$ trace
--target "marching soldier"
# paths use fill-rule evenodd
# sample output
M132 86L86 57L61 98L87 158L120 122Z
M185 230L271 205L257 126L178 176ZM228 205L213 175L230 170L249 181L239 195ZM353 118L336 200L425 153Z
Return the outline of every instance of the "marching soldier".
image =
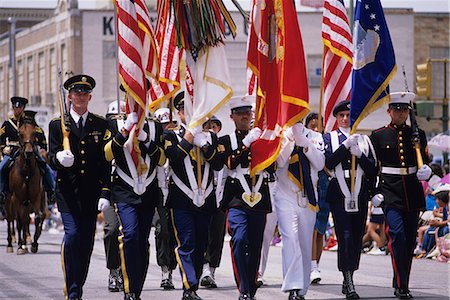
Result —
M115 134L114 138L105 145L105 154L108 161L115 160L115 168L111 188L111 201L114 203L120 224L119 247L122 260L122 271L124 279L124 300L135 300L140 298L146 276L149 263L149 236L153 217L157 203L160 197L161 191L158 185L156 166L164 164L166 159L162 147L162 127L152 119L146 119L137 135L137 146L134 140L134 133L138 119L137 113L133 112L128 115L119 132ZM137 167L133 158L133 153L138 146L140 152Z
M231 236L231 247L233 258L233 268L236 282L240 293L239 299L253 299L258 287L256 283L258 268L260 260L266 216L272 210L269 187L269 181L274 181L274 170L266 171L256 175L256 182L254 188L249 174L251 158L251 144L258 139L262 131L257 127L250 130L250 124L252 117L252 103L249 96L245 97L235 97L230 100L231 118L235 123L236 131L229 135L219 138L219 155L229 170L224 188L223 199L220 206L228 212L228 230Z
M217 208L212 215L208 230L209 232L208 243L203 266L203 271L200 284L207 288L218 288L215 279L215 271L220 265L223 247L225 232L226 216L223 210L219 208L219 203L221 199L223 188L223 182L225 178L226 170L223 168L219 171L214 172L216 192L216 198ZM222 127L222 123L216 116L212 116L209 122L209 128L216 134L218 134Z
M353 272L358 269L368 208L370 180L376 175L376 165L375 154L370 139L366 136L354 134L350 136L350 101L342 101L335 106L333 113L337 120L339 128L323 136L325 147L326 167L334 172L334 178L330 181L327 193L327 197L333 217L339 244L338 251L338 268L343 274L344 279L341 292L346 295L346 299L359 299L353 281ZM357 163L354 192L351 191L351 156L356 156Z
M114 206L109 206L103 211L104 223L104 245L106 257L106 264L109 271L108 282L108 290L111 292L116 292L123 291L124 287L123 276L121 269L121 262L119 248L119 242L118 238L119 234L119 220L115 210ZM126 103L123 101L119 101L119 108L117 101L112 101L108 107L106 118L109 124L109 129L114 137L123 126L125 118L125 107ZM114 167L114 161L113 163L113 169Z
M174 250L176 245L175 236L168 209L165 206L168 195L168 185L167 183L169 175L169 161L167 160L164 166L157 166L157 173L158 181L162 192L162 196L157 206L157 210L158 218L155 223L155 234L156 250L157 264L161 267L162 277L160 287L166 290L173 290L175 287L172 278L172 271L176 268L177 263ZM176 120L172 120L172 124L170 121L170 115L171 113L169 108L160 108L155 111L154 116L159 123L160 123L164 130L168 130L173 129L176 124Z
M213 132L203 132L201 126L178 131L165 130L165 152L172 170L172 175L169 182L169 192L166 206L170 209L173 224L178 245L175 250L183 281L183 300L192 300L201 299L196 292L199 286L199 282L202 271L203 261L208 241L208 227L211 215L216 208L216 201L214 189L214 170L219 170L222 165L216 160L217 138Z
M83 286L87 277L90 259L93 247L96 226L97 208L104 209L109 197L108 183L110 176L110 170L103 151L105 140L109 137L108 124L105 119L89 112L88 105L92 97L91 93L96 81L88 75L76 75L65 81L64 88L68 90L68 100L71 105L70 112L65 121L70 128L69 140L70 144L70 150L63 150L63 135L60 118L52 120L49 126L49 155L50 165L57 173L56 190L57 204L61 214L65 232L62 245L61 259L64 277L64 292L66 299L81 299L83 292Z
M386 221L388 244L391 254L394 275L393 279L394 295L400 299L407 299L412 298L409 289L409 279L416 237L419 211L425 209L425 203L423 190L420 180L428 180L432 173L430 167L425 164L419 169L417 156L414 147L414 136L412 128L405 124L411 109L410 103L415 100L415 94L409 92L391 93L391 98L387 112L390 116L391 120L390 124L372 132L371 138L377 154L380 170L380 177L376 195L372 199L372 204L377 207L382 204ZM418 129L418 137L420 144L420 154L426 164L428 156L426 152L427 142L424 131Z
M323 169L325 162L323 140L321 134L305 128L302 123L297 123L290 129L285 130L280 153L277 162L277 175L278 179L274 204L277 212L279 229L283 239L282 257L283 261L283 284L281 288L283 292L289 292L288 300L303 300L310 284L310 280L313 232L318 208L318 172Z
M36 156L43 174L43 183L49 201L53 201L54 189L54 181L53 181L50 168L47 164L47 143L44 132L36 123L34 117L37 112L31 111L25 111L25 107L28 102L27 98L19 97L12 97L11 101L13 108L13 115L8 120L4 122L0 130L0 149L3 155L3 158L0 164L0 220L3 219L4 213L4 204L8 190L7 183L8 182L9 168L11 161L15 158L17 151L20 147L19 142L19 127L18 129L20 119L26 117L30 119L36 127L35 130L36 142L38 149Z

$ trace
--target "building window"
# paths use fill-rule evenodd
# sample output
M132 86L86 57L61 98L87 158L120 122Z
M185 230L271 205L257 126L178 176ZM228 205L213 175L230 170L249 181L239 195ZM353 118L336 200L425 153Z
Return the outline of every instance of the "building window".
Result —
M45 70L46 66L45 61L45 57L44 52L40 52L38 55L38 74L37 78L38 82L38 94L41 96L45 95L46 90L45 86L46 82L46 74Z
M17 64L17 68L16 73L17 71L17 78L16 82L17 94L13 90L12 96L24 96L24 77L23 62L22 60L18 60Z
M58 81L57 78L57 60L55 48L51 48L50 51L50 74L49 72L48 80L50 88L50 91L54 96L56 93ZM53 103L54 98L50 98L52 99L47 98L47 103Z
M34 65L34 61L32 56L29 56L27 60L27 78L28 76L27 85L28 88L27 93L27 97L31 97L30 98L35 95L35 91L34 87L35 79Z

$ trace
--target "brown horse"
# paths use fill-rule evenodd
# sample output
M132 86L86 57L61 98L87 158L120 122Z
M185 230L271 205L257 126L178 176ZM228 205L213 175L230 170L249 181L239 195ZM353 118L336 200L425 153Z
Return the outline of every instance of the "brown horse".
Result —
M19 125L19 141L20 147L17 155L9 173L9 186L10 194L6 202L6 214L8 226L8 240L7 252L13 252L11 231L13 231L14 219L16 222L18 237L18 247L17 254L24 254L28 252L26 242L26 238L30 222L30 214L35 212L35 232L33 241L31 247L31 252L36 253L38 249L38 239L41 234L43 221L46 218L44 213L46 204L41 172L40 171L36 155L35 142L35 126L33 122L25 118Z

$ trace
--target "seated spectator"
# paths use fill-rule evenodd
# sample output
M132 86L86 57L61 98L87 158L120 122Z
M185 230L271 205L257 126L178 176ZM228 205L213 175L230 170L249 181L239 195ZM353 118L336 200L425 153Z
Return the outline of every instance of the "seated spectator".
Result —
M434 211L433 214L436 217L429 220L429 228L425 232L421 247L422 249L421 251L422 253L430 251L435 245L436 239L435 237L441 237L448 233L449 229L447 225L448 215L448 206L449 198L450 184L441 184L435 190L433 194L436 198L436 202L439 208Z
M363 238L363 243L373 241L373 246L371 250L366 254L373 255L386 255L385 249L386 239L384 220L384 215L382 209L379 207L374 207L370 202L369 209L369 221L367 225L367 231Z

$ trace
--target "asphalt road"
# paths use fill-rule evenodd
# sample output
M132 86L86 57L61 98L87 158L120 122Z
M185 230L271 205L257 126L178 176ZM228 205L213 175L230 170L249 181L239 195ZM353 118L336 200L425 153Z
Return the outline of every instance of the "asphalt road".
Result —
M63 299L63 281L60 257L60 244L63 236L62 232L51 233L44 231L40 241L39 250L37 254L16 255L16 245L13 254L6 253L6 222L0 222L0 299ZM357 290L362 299L395 299L393 295L390 256L371 256L363 254L361 259L360 270L356 272L354 278ZM410 288L416 299L450 299L450 264L441 263L426 259L416 259L413 263ZM83 299L107 299L116 300L123 299L123 293L110 293L107 289L107 283L108 271L106 267L101 227L98 227L98 233L91 261L89 273L84 289ZM337 253L325 251L321 260L322 280L320 284L311 286L305 299L342 299L346 298L339 292L343 277L337 269ZM164 291L159 288L161 272L156 263L153 232L149 242L151 242L150 264L144 289L141 299L149 299L180 300L182 295L181 284L178 268L174 274L175 291ZM211 290L201 288L198 293L203 299L217 300L238 299L238 294L232 273L229 245L225 241L222 264L216 273L216 278L219 288ZM280 291L282 279L281 262L281 247L271 247L266 274L267 285L259 289L256 296L258 300L287 299L287 295Z

